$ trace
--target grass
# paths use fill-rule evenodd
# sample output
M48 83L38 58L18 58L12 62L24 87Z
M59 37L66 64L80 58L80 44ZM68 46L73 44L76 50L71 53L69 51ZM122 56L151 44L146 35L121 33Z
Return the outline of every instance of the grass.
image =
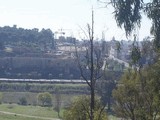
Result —
M2 103L18 103L20 98L25 97L27 101L28 104L32 105L36 105L37 103L37 94L39 93L25 92L1 92L2 94ZM73 97L74 98L76 96L83 95L81 94L76 94L72 93L74 94L60 94L61 96L62 103L62 107L64 107L69 104ZM53 106L57 103L55 103L56 101L55 94L51 94L53 95Z
M0 120L41 120L43 119L33 118L25 117L14 115L8 115L0 113Z
M10 112L12 113L16 113L14 114L6 114L0 113L0 120L48 120L46 119L33 118L21 116L19 114L27 115L32 116L44 117L49 118L58 118L58 117L57 113L53 110L53 108L44 107L36 106L23 106L15 104L1 104L0 107L0 111ZM114 116L110 115L109 116L109 120L118 120L118 118ZM62 117L63 111L62 109L60 114L61 114Z
M110 120L118 120L120 119L112 115L109 115L108 118Z
M1 105L0 106L0 111L11 112L11 113L22 114L33 116L45 117L54 118L58 118L57 114L53 109L53 108L44 107L36 106L22 106L15 104L3 104ZM63 110L62 112L61 110L61 116L62 114Z

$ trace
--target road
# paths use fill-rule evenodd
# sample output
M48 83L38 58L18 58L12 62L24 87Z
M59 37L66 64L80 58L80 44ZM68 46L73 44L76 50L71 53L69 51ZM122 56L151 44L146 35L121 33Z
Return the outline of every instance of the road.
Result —
M44 120L60 120L62 119L52 118L45 117L33 116L23 114L19 114L10 112L0 111L0 113L4 114L13 115L25 117L32 118L36 118Z

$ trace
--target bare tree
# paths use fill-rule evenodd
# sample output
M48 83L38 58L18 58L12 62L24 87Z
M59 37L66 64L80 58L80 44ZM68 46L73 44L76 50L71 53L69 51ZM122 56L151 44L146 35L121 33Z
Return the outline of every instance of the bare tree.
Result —
M95 45L94 42L94 13L92 9L92 20L91 27L88 23L87 26L87 34L83 29L83 31L85 35L89 40L83 44L85 44L85 47L82 52L80 55L80 51L79 52L77 46L76 48L77 58L78 64L82 78L85 80L88 85L90 89L90 107L89 116L90 120L94 120L95 101L95 95L96 85L96 81L101 78L102 74L102 68L103 64L102 53L100 45L98 44ZM104 109L103 107L102 110Z

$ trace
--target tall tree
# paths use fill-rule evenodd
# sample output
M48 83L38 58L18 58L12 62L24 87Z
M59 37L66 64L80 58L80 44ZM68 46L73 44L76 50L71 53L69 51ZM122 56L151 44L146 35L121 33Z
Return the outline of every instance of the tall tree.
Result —
M90 115L89 111L90 107L89 109L90 103L90 98L88 96L82 95L84 96L80 96L76 98L72 101L71 106L68 107L66 111L64 111L64 112L63 116L64 115L63 119L66 120L88 120L91 118L89 117ZM106 112L101 110L102 106L100 101L96 96L95 99L95 103L94 116L94 120L108 120L107 117Z
M138 74L140 73L134 70L131 70L126 73L125 74L119 82L117 87L118 88L113 91L113 96L115 100L114 109L116 115L122 118L134 120L159 120L160 108L160 93L159 95L160 87L159 89L160 81L159 76L160 72L159 68L160 66L160 62L158 62L153 65L143 70L141 74ZM142 84L142 77L143 79L143 86L142 88L141 82Z
M116 100L117 108L121 108L121 110L119 109L119 113L120 111L122 116L123 117L127 119L137 120L154 120L159 119L156 114L159 114L159 95L156 93L160 90L156 86L156 84L159 84L159 79L160 78L156 77L159 70L157 69L159 65L159 61L157 58L158 62L154 65L151 68L151 66L145 70L140 69L143 67L141 61L145 54L148 54L144 49L140 50L138 46L135 44L136 42L133 45L132 52L132 56L131 54L133 64L136 65L135 74L131 73L131 75L127 78L123 78L122 83L122 84L118 86L117 90L115 90L114 95L114 96ZM156 54L159 54L160 46L160 10L159 5L160 7L160 1L158 0L145 1L143 0L110 0L115 10L114 13L117 24L120 28L124 28L126 32L126 37L131 36L136 27L140 27L141 25L142 14L145 14L152 21L152 25L150 33L153 35L153 39L154 47L157 52ZM136 76L134 75L138 76L136 78L132 78L132 76ZM121 94L124 93L122 98ZM143 45L147 45L145 42ZM132 86L130 87L126 88L128 87L126 86ZM135 81L135 83L132 82Z
M85 49L85 54L82 54L84 55L78 53L78 47L77 50L77 59L78 63L82 78L85 80L88 85L90 89L90 103L89 118L90 120L94 120L95 116L94 117L95 107L95 97L96 81L101 77L103 62L101 52L101 47L97 46L95 46L94 41L94 22L93 9L92 11L92 22L91 27L88 23L87 27L88 31L86 32L88 33L84 32L85 34L88 38L89 39L88 42L85 42L85 46L87 46L83 49ZM102 109L104 109L103 107Z
M159 5L160 7L160 1L158 0L145 1L143 0L110 0L115 10L114 13L116 21L118 26L122 28L123 26L124 28L127 36L131 35L131 34L134 30L134 28L139 27L140 27L141 24L142 14L146 13L145 14L152 22L151 33L154 37L154 44L156 49L159 49L160 47L160 10Z

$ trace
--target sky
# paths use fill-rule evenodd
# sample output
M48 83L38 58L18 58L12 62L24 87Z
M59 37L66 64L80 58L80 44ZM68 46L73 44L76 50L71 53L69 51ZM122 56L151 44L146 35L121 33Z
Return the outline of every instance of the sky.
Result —
M27 29L37 28L41 29L43 28L47 29L49 28L54 32L63 30L62 31L66 33L66 36L70 36L78 38L78 39L85 38L85 36L83 30L87 32L86 28L87 24L91 24L91 12L93 7L94 13L95 39L101 39L102 37L102 32L104 32L106 40L111 40L114 36L117 40L126 39L124 30L121 29L117 27L116 21L114 20L113 9L111 6L104 8L104 4L101 3L96 0L0 0L0 25L1 27L6 26L10 26L17 25L18 29L20 27ZM139 31L139 40L143 40L142 39L150 34L151 21L144 17L142 21L141 29ZM133 39L131 36L129 39Z

